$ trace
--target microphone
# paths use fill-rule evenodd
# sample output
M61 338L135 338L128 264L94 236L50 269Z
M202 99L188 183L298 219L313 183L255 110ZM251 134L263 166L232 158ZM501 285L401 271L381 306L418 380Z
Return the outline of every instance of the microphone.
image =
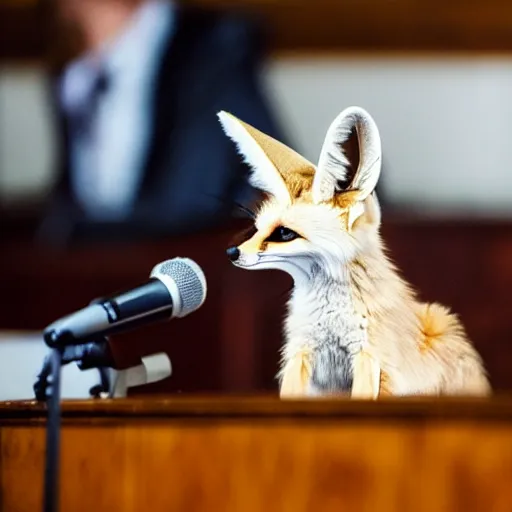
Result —
M44 340L49 348L65 347L71 345L81 345L99 337L124 331L157 321L186 316L201 307L205 300L207 288L205 276L198 264L187 258L174 258L158 264L151 271L149 281L136 287L107 298L103 298L88 306L54 322L44 330Z

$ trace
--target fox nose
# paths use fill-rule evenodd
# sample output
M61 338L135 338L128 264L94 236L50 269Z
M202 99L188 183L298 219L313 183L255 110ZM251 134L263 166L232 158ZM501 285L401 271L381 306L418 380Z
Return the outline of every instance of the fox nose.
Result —
M229 247L226 251L226 253L228 257L231 261L235 261L239 258L240 254L240 250L235 246L231 247Z

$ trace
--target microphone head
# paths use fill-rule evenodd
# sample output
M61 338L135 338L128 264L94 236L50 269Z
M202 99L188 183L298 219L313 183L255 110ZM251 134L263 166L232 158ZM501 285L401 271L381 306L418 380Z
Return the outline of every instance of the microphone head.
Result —
M206 298L207 288L205 275L199 265L192 260L187 258L173 258L156 265L151 272L150 277L159 279L167 288L173 300L173 310L172 317L183 317L193 312L202 306Z

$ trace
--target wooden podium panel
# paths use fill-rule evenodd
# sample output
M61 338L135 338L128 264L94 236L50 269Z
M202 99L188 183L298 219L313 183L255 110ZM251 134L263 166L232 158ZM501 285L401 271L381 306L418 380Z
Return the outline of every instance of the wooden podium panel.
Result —
M390 399L377 402L338 401L280 401L274 398L244 397L184 397L168 399L141 399L65 402L63 408L61 460L60 511L71 512L135 511L234 512L390 511L434 512L510 511L512 500L512 400L501 398L489 400L426 400ZM0 403L0 509L4 512L33 512L42 509L42 490L45 452L45 412L43 406L28 402Z
M53 321L86 305L94 298L108 295L144 282L157 262L178 256L193 258L203 269L208 283L207 301L199 310L185 318L148 326L112 337L112 346L121 368L140 364L140 357L163 351L169 355L173 368L172 378L132 390L132 394L143 395L190 393L276 393L280 350L282 343L282 324L292 280L282 271L250 272L234 267L224 252L247 226L245 221L234 222L229 228L182 237L134 243L91 244L58 249L35 244L16 222L9 223L0 213L0 288L5 298L0 309L0 330L40 330ZM483 358L494 390L508 393L512 388L512 375L509 362L512 358L512 324L510 320L510 291L512 287L512 222L469 219L428 219L386 210L382 232L392 258L407 280L419 291L421 300L439 302L457 313Z

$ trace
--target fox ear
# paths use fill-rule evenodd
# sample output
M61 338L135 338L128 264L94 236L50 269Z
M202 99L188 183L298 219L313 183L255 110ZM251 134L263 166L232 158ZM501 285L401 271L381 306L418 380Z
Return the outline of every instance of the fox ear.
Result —
M364 109L357 107L349 107L340 113L329 127L321 152L313 183L312 190L313 201L317 203L331 200L338 191L345 190L355 190L359 191L358 200L362 201L375 190L380 174L381 168L381 144L379 131L373 119ZM351 155L349 149L353 150Z
M272 195L281 203L289 205L292 201L292 195L290 191L290 184L298 174L313 176L314 172L314 165L286 145L263 133L229 113L222 111L217 114L225 134L236 143L239 152L252 169L249 181L251 185Z

